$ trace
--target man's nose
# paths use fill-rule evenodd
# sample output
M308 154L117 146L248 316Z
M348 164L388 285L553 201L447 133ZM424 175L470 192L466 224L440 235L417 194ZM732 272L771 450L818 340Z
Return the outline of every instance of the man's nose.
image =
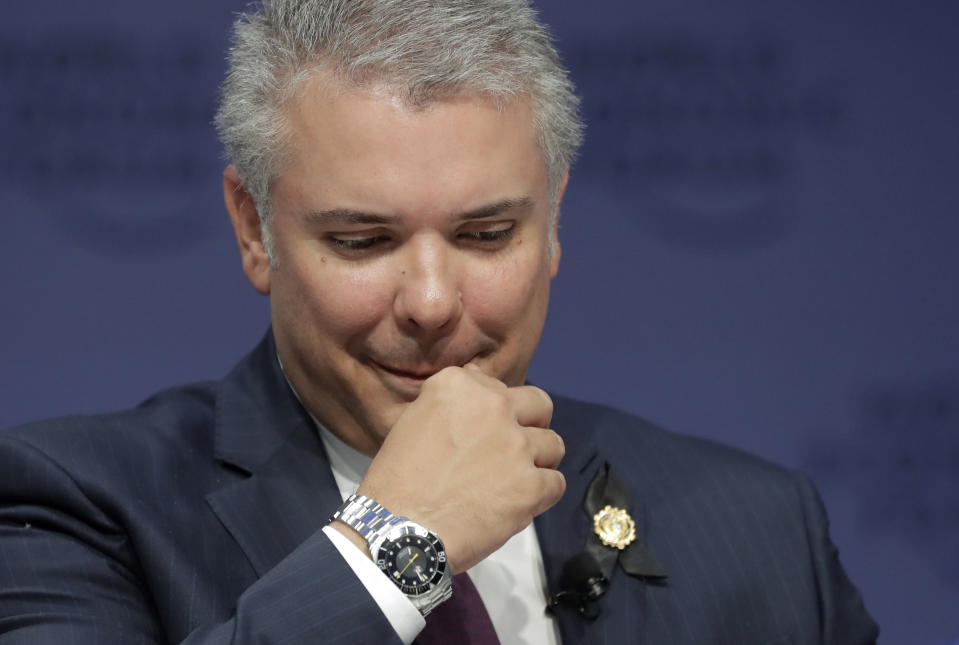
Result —
M394 302L394 312L400 327L414 334L425 334L448 333L454 329L462 314L463 308L458 272L455 260L455 251L449 249L445 241L432 236L422 239L410 240L401 255L402 259L398 287Z

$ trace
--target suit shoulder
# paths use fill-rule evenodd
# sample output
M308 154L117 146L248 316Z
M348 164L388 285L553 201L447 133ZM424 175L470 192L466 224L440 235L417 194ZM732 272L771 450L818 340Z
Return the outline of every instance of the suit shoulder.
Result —
M80 460L91 453L98 453L101 457L106 450L119 456L145 449L154 454L165 446L179 452L201 443L209 443L203 436L212 433L217 383L197 383L168 389L152 395L134 408L108 413L67 416L28 423L2 432L0 438L32 447L57 461L68 463Z
M790 486L794 485L795 473L784 467L735 447L705 438L671 431L637 415L602 404L580 401L566 397L554 396L555 418L562 418L562 423L582 428L590 433L601 453L610 457L611 461L621 463L624 468L647 464L675 472L684 472L686 482L734 474L738 478L758 478L770 481L779 480Z

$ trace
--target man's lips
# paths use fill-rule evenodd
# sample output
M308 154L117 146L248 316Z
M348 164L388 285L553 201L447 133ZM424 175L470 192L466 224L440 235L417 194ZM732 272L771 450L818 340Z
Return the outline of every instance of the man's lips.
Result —
M400 367L389 365L374 361L375 365L382 371L401 378L418 381L424 381L436 373L448 366L461 366L469 361L459 362L455 362L434 367Z
M478 354L458 360L446 360L427 365L419 365L401 364L402 367L393 362L385 363L371 359L367 364L373 370L382 386L400 400L411 402L418 398L421 392L424 382L433 375L447 367L464 367L474 363L474 361L482 355Z
M439 369L406 369L393 367L379 363L375 363L379 369L392 375L407 379L423 381L439 371Z

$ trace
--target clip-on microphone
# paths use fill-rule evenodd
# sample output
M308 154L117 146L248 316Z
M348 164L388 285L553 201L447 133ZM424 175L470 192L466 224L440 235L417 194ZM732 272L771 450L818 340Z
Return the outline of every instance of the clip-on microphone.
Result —
M604 594L608 586L608 581L603 574L597 561L591 554L585 552L572 557L563 566L559 581L560 591L549 597L547 610L552 612L560 605L576 610L582 617L592 621L601 613L596 600Z

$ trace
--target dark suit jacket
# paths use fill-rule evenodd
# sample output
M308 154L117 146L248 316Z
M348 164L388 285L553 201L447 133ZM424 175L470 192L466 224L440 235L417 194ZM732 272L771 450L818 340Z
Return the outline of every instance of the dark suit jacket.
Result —
M222 381L180 388L158 394L135 409L111 415L68 418L26 426L0 434L0 643L47 644L162 643L385 643L397 640L390 626L320 528L341 501L314 426L289 389L275 361L271 335ZM553 426L566 439L568 492L558 505L535 521L549 578L554 589L563 561L583 550L591 523L582 508L585 488L605 459L628 487L641 538L670 575L665 582L653 585L615 570L595 623L563 611L559 617L565 643L733 644L754 643L829 643L844 645L874 642L877 630L839 564L820 501L807 479L731 449L662 431L622 412L557 397Z

